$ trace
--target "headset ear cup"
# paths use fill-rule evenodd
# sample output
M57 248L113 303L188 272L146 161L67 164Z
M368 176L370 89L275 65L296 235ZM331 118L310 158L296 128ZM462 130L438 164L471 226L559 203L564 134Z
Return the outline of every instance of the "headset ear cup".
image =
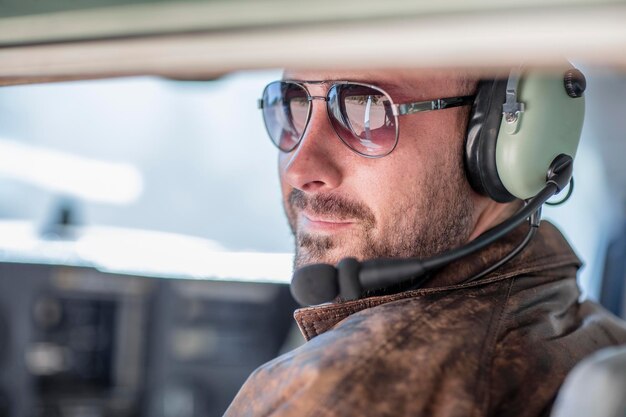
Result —
M465 152L464 159L467 177L474 190L480 194L502 203L516 199L503 185L498 174L496 162L496 148L502 117L502 106L505 101L507 79L496 79L494 80L481 80L478 85L476 96L473 104L468 123L465 144Z

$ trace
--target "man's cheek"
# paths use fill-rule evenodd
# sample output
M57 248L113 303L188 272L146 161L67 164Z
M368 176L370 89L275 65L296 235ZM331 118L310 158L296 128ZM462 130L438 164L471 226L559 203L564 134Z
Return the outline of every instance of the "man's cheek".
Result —
M298 229L297 226L297 216L295 211L296 209L290 204L288 199L284 197L283 202L284 209L287 219L287 220L293 234L296 235Z

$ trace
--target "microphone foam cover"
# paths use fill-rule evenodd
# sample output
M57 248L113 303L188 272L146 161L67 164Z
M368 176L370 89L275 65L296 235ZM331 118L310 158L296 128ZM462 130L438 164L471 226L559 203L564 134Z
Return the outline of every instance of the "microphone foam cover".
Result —
M290 288L293 296L298 303L304 306L320 304L331 301L336 298L339 292L337 274L337 269L331 265L327 264L312 264L296 270L293 276Z

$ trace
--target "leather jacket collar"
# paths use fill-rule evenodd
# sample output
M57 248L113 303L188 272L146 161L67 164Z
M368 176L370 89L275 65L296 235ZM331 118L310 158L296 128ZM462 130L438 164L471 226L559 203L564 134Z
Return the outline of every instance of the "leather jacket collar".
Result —
M533 272L567 266L581 267L581 262L556 228L548 222L544 221L533 239L517 257L481 279L467 284L462 283L507 255L511 250L521 242L527 232L528 225L524 224L503 238L475 254L451 264L433 275L422 288L385 296L371 297L350 301L304 308L295 311L294 316L304 337L308 340L330 329L350 315L368 308L402 299L430 293L450 291L463 288L475 287Z

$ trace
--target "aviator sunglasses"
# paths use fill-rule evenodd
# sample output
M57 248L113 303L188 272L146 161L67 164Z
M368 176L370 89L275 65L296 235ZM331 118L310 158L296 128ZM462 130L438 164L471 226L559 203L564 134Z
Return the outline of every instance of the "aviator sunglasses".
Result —
M355 152L366 157L377 158L390 154L397 145L399 134L398 117L425 111L438 110L472 104L474 96L451 97L410 103L395 104L387 92L374 85L345 81L331 82L321 81L305 82L288 80L272 82L265 87L262 97L258 102L258 106L262 111L264 122L268 133L273 143L283 152L289 152L295 149L301 141L310 119L313 100L322 100L326 102L328 116L333 128L343 143ZM304 84L323 84L328 82L330 86L326 96L311 96Z

